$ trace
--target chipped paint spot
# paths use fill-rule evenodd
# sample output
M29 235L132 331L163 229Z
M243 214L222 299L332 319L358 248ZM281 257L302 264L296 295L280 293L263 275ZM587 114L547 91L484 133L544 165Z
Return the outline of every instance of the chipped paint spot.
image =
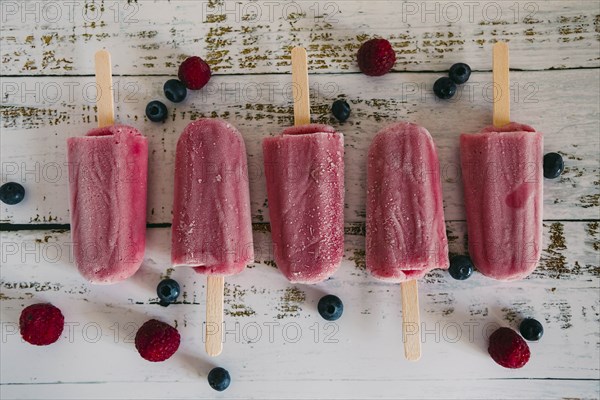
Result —
M355 249L353 252L353 256L348 257L349 260L354 262L356 268L362 271L366 271L366 257L365 250L359 249Z
M501 311L504 315L504 319L507 321L512 324L513 323L519 318L519 314L514 310L509 308L502 308Z
M579 197L579 200L581 204L581 207L585 208L596 207L600 207L600 193L595 193L597 194L589 195L584 195Z
M161 280L168 279L170 278L172 273L174 272L174 268L167 268L165 272L161 274Z
M544 315L545 319L547 323L556 322L560 324L561 329L567 329L572 327L571 319L572 317L572 309L569 303L565 300L555 301L547 302L543 304L543 308L548 311ZM558 310L558 314L556 314L556 310Z
M0 108L0 115L2 118L2 127L5 128L18 128L17 127L25 129L30 128L35 128L46 125L52 126L67 122L71 119L68 111L59 111L55 109L32 107L2 105ZM74 110L76 106L66 107Z
M478 316L485 317L489 315L489 310L487 306L482 304L473 304L468 307L468 311L471 317L472 316Z
M40 222L44 223L57 222L59 217L53 216L49 212L48 216L41 216L37 213L35 217L30 217L29 223L30 222Z
M271 231L270 224L268 223L253 223L252 226L253 231L259 233L270 233Z
M544 254L542 256L542 261L536 271L543 272L548 272L550 277L557 279L559 279L562 274L568 274L569 270L566 266L566 258L562 251L566 250L566 246L564 232L564 225L560 222L553 222L550 227L550 242L545 252L548 256Z
M283 294L280 299L279 303L276 307L276 309L279 313L277 314L275 318L280 319L291 317L296 317L300 315L300 311L302 311L301 305L306 301L306 297L305 293L301 290L294 286L286 288Z
M0 301L9 300L27 300L33 298L33 294L31 293L25 293L24 296L19 296L15 297L11 296L8 296L4 293L0 292Z
M225 306L223 314L234 317L248 317L256 314L256 312L250 307L244 304L244 302L247 290L236 284L231 284L226 282L224 288L224 302Z
M598 236L599 230L599 223L600 222L596 221L595 222L591 222L587 224L586 231L588 235L592 238L592 246L596 251L600 251L600 241L597 236Z
M346 223L344 229L344 235L365 236L366 234L366 225L367 224L363 223L358 222L360 223Z
M35 240L36 243L48 243L49 239L53 236L49 235L45 235L43 239L37 238Z
M427 293L428 302L432 303L435 307L431 309L426 309L428 313L436 314L440 313L440 308L442 316L448 316L454 313L455 309L452 305L453 305L455 301L455 297L452 293L444 292L439 293Z
M36 292L59 291L65 286L60 283L44 282L29 282L25 281L17 282L12 282L0 281L0 287L7 289L32 289Z

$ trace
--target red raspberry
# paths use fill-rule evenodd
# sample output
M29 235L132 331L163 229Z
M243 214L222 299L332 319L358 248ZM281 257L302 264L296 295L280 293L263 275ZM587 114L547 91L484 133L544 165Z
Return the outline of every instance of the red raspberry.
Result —
M500 365L506 368L510 368L514 369L523 367L528 361L530 357L530 351L526 342L516 332L509 328L504 327L496 330L490 337L488 351L492 358Z
M172 356L177 350L180 344L180 335L176 329L165 323L155 319L151 319L143 324L137 332L135 339L135 347L143 358L149 361L158 362L166 360Z
M48 303L42 303L29 306L22 311L19 322L21 334L24 340L34 345L42 346L51 344L57 341L63 332L64 324L64 316L58 308Z
M389 72L396 62L396 55L391 45L388 40L377 38L379 39L372 39L364 43L360 48L357 55L358 63L360 70L365 74L371 76L380 76Z
M180 66L178 72L178 77L185 85L189 90L199 90L207 84L211 76L210 67L202 58L195 56L186 59Z

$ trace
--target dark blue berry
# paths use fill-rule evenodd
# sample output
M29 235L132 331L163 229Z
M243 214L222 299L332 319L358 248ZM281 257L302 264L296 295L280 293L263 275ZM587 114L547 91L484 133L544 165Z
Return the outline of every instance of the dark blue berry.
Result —
M163 88L165 95L171 102L178 103L182 101L186 98L187 93L187 89L181 81L177 79L170 79L165 83Z
M157 287L157 293L160 300L160 304L164 306L168 306L169 304L174 303L177 299L180 293L180 287L177 281L170 279L165 279L160 281Z
M457 87L455 83L450 78L446 77L440 77L434 84L433 88L434 92L438 98L443 99L449 99L453 97L457 91Z
M342 99L337 99L333 104L331 109L334 116L339 122L343 122L347 120L349 118L350 114L350 107L348 103L344 100Z
M538 341L543 335L544 330L542 324L538 321L532 318L527 318L522 321L519 329L521 334L526 340L531 341Z
M340 318L343 312L343 304L340 298L334 295L326 295L319 300L318 305L318 311L323 318L328 321L334 321Z
M24 187L20 184L15 182L9 182L4 184L0 188L0 201L6 204L10 205L14 205L19 203L23 200L25 195L25 191Z
M450 263L449 272L452 277L457 280L464 280L469 278L473 274L474 270L473 264L469 256L462 255L456 255L451 258Z
M468 81L471 74L471 70L470 66L464 63L458 63L451 66L449 73L449 77L454 83L458 84L462 84Z
M208 380L209 384L214 390L219 391L223 391L228 388L231 382L231 379L228 371L220 367L216 367L209 372L208 376Z
M544 177L548 179L554 179L559 177L562 173L564 169L564 164L563 157L558 153L551 152L544 155L543 162Z
M155 100L148 103L146 107L146 115L150 121L157 122L161 122L165 121L168 115L168 111L166 106L164 103Z

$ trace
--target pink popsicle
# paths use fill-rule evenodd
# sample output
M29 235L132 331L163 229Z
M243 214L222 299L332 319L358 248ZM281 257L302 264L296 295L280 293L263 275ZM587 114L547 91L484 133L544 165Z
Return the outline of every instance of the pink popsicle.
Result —
M263 148L270 220L275 260L278 267L288 280L299 283L317 283L331 276L338 268L343 256L344 234L343 218L344 210L344 153L343 136L330 126L313 124L288 128L279 136L268 138L263 141Z
M412 123L400 122L387 127L378 133L371 144L368 155L368 177L366 239L366 264L369 271L377 278L393 282L400 282L421 278L432 269L439 268L448 269L448 250L443 209L439 163L436 149L431 136L425 128Z
M222 120L205 118L192 122L185 129L177 143L176 156L172 235L172 262L174 266L194 266L197 272L209 275L227 276L239 273L254 260L246 150L243 138L236 128Z
M86 136L69 138L67 142L67 159L69 167L69 179L71 230L75 263L83 276L93 283L113 283L126 279L137 271L143 260L145 244L148 147L147 139L134 128L123 125L113 125L108 127L93 129Z
M501 128L487 127L477 134L462 134L460 140L461 163L468 230L469 253L477 269L485 275L498 280L515 280L524 278L534 270L541 255L543 195L543 172L541 167L543 155L543 135L531 127L523 124L511 123Z

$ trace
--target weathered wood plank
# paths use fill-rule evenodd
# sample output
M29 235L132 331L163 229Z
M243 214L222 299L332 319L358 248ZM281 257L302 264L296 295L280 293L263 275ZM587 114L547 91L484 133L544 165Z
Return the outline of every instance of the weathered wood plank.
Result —
M474 132L491 122L490 73L476 73L456 98L449 102L436 101L430 88L439 74L408 73L389 75L376 80L360 75L320 75L311 77L312 110L314 122L330 123L346 135L346 222L364 222L366 152L375 133L393 120L406 119L424 125L434 136L441 161L446 219L452 220L464 219L458 148L458 137L461 132ZM289 75L216 77L205 90L193 94L181 105L169 104L171 115L165 124L156 124L145 120L144 109L149 100L160 98L164 77L121 77L115 81L117 121L135 126L148 136L150 149L149 176L148 221L152 223L170 223L171 216L174 151L178 136L188 122L203 116L224 118L237 126L244 135L248 152L253 221L258 222L268 221L261 142L265 136L274 134L293 123L292 101ZM12 223L68 223L67 170L65 163L66 137L80 135L96 125L95 90L92 76L65 78L7 78L2 81L1 129L2 181L17 180L27 187L27 200L16 206L2 205L2 221ZM595 69L578 71L516 72L512 74L513 89L512 112L514 120L530 124L545 133L545 151L561 151L565 157L566 171L559 180L544 182L544 219L597 219L600 211L599 154L600 150L599 93L589 89L600 85L600 77ZM328 111L332 101L339 96L347 97L352 107L352 115L346 123L338 124Z
M313 286L289 284L273 265L266 225L257 225L255 233L257 262L238 275L228 279L225 292L226 346L218 362L234 374L233 398L242 387L260 393L256 386L291 380L290 384L335 384L353 381L382 383L385 397L432 397L425 386L438 380L464 382L453 389L459 398L482 395L474 391L481 381L511 379L511 384L504 384L503 396L514 398L544 398L570 394L574 397L587 397L592 389L579 381L551 387L534 379L596 379L600 370L598 354L600 306L597 251L598 227L586 222L567 222L545 227L546 246L540 268L533 276L520 282L499 283L476 273L470 280L459 282L450 278L447 272L434 271L419 284L423 329L423 358L416 364L403 360L403 347L399 338L401 319L399 286L373 280L364 269L364 236L346 235L346 256L339 271L330 280ZM205 303L205 278L186 268L169 269L169 228L148 229L148 250L142 269L128 281L112 286L86 285L69 260L70 232L38 231L2 232L1 238L3 261L0 284L4 342L0 377L2 383L23 383L36 392L34 384L91 382L101 389L124 382L172 382L176 385L195 385L198 397L212 394L203 380L214 363L204 354L201 334ZM517 327L522 317L533 316L544 322L545 334L540 343L531 343L532 361L522 370L506 370L496 365L486 353L486 338L497 326ZM18 336L18 316L24 305L47 300L61 307L71 328L57 344L41 349L23 343ZM149 318L160 318L177 326L182 336L182 347L173 359L160 365L145 362L138 356L131 341L134 330ZM345 315L334 324L326 324L315 311L318 300L325 292L341 296L345 305ZM182 302L165 308L157 304L156 283L167 275L182 283ZM464 222L449 223L452 252L463 251ZM268 397L289 397L288 385L272 385ZM565 262L560 272L552 264L557 257ZM378 368L356 368L352 360ZM6 394L19 392L11 386L2 389ZM512 385L526 378L528 386ZM68 363L69 369L55 367ZM16 362L35 359L35 363ZM269 338L269 326L274 328Z
M467 62L478 70L489 70L489 45L497 40L509 41L513 57L511 67L521 69L599 67L600 59L598 52L600 7L597 1L494 1L462 2L440 1L432 2L410 1L348 1L318 2L302 0L293 2L256 1L250 3L218 0L202 1L113 1L86 0L74 2L34 2L2 1L1 74L64 75L93 74L93 53L100 48L108 48L114 56L116 74L175 74L177 66L186 55L204 55L218 74L289 72L289 50L296 45L307 47L312 72L330 72L356 71L355 54L361 43L371 36L389 37L397 53L396 71L446 70L454 62Z
M326 374L327 378L308 382L304 380L287 377L267 382L242 378L236 376L226 395L228 399L248 399L250 393L255 394L254 398L267 399L274 395L279 399L310 399L321 398L325 392L328 399L348 400L353 399L361 400L371 398L396 400L401 399L434 399L441 395L447 398L474 399L507 397L526 400L537 399L563 399L594 400L598 398L598 381L485 379L481 380L452 381L441 378L435 380L411 379L384 380L380 379L365 380L363 379L349 380L330 378L331 374ZM79 384L75 383L45 384L31 384L0 386L0 396L7 399L17 398L40 399L54 398L79 400L86 399L122 399L124 393L134 393L141 398L162 400L167 392L171 398L184 399L215 399L215 393L209 391L203 375L194 380L173 382L120 382ZM314 363L322 362L315 357ZM285 387L285 391L274 389Z

